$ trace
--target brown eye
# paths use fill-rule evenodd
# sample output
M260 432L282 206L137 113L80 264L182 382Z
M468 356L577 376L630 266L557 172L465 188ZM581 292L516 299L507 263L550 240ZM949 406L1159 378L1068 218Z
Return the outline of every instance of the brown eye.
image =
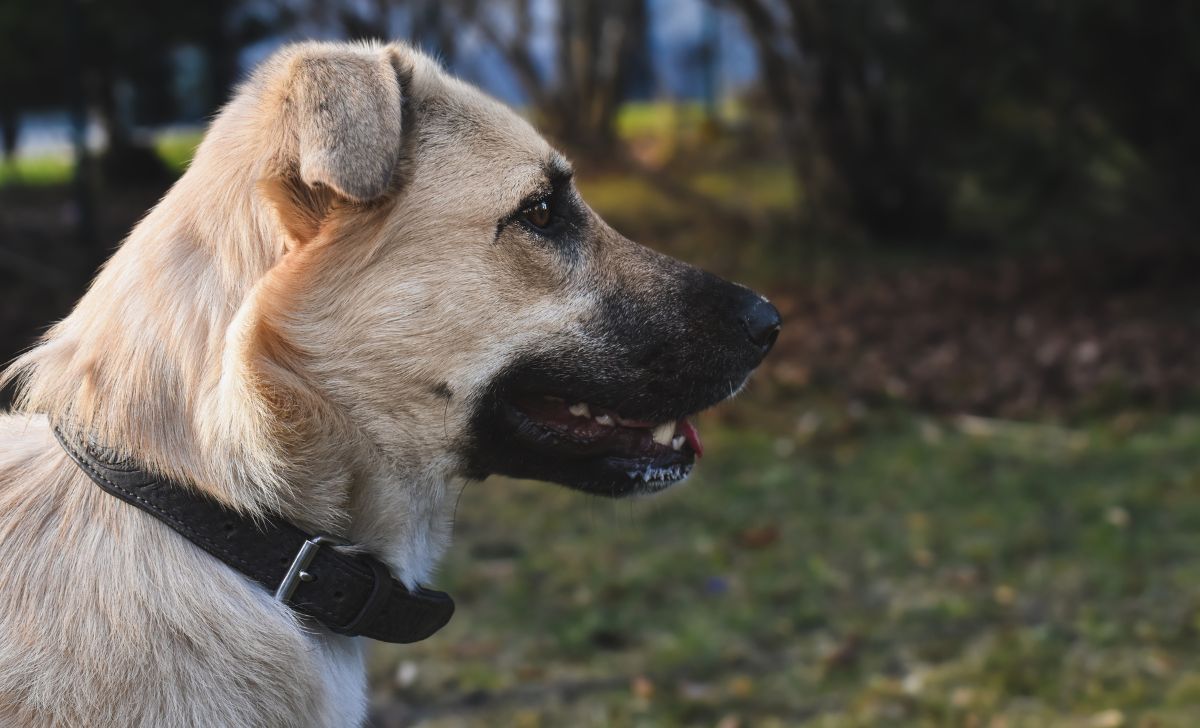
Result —
M522 212L523 218L530 224L540 229L547 227L551 221L551 208L549 202L545 200L541 200Z

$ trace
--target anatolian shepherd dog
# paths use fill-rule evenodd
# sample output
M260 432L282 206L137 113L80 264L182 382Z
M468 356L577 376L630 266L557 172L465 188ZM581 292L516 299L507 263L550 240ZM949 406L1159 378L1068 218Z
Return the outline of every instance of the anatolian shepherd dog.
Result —
M647 495L686 478L701 445L687 417L737 392L776 339L779 313L755 293L635 244L609 228L578 196L569 164L522 118L404 45L305 43L284 48L259 68L213 122L189 169L113 255L74 310L4 374L18 389L16 411L0 417L0 722L5 726L350 726L364 722L367 704L361 639L338 635L291 608L160 520L99 488L56 440L53 427L80 434L176 484L252 517L276 515L310 533L336 534L374 557L410 589L427 580L448 542L455 483L495 473L551 481L603 496Z

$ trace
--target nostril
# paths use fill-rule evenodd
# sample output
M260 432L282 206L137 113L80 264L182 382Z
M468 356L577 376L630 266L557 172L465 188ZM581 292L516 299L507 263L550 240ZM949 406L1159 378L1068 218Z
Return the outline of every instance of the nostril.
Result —
M764 353L773 347L781 328L781 318L777 309L765 299L759 297L743 318L743 323L750 341L762 349Z
M774 346L781 328L780 324L776 324L769 332L761 345L766 350L770 350Z

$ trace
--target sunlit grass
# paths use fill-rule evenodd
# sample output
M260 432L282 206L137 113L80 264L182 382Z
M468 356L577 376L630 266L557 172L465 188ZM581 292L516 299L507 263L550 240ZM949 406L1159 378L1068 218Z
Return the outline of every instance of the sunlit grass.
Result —
M746 213L757 212L787 215L795 209L798 192L794 177L786 164L766 162L744 162L739 164L727 164L718 169L700 172L688 177L682 182L698 195L709 198L724 208ZM580 182L580 189L591 206L605 217L671 220L678 216L694 216L697 212L694 206L670 196L647 178L633 174L612 174L589 177L585 175Z
M646 136L662 137L677 133L681 127L696 126L705 119L705 107L695 102L673 104L661 102L638 102L624 105L617 116L616 124L619 135L623 138Z
M747 211L764 212L787 215L795 210L799 196L799 188L791 169L784 163L759 162L725 166L721 169L698 173L690 179L690 184L695 190L723 203L728 206Z
M46 155L29 158L21 157L0 163L0 186L17 185L39 186L65 184L70 181L74 167L73 160L63 155Z
M681 102L657 101L630 102L621 107L616 120L616 127L619 135L626 139L642 137L664 137L699 128L710 121L710 115L703 103L694 101ZM718 122L727 122L740 120L746 111L739 101L731 99L721 103L714 109Z
M164 162L172 171L180 174L185 171L193 156L202 138L202 132L181 132L159 136L155 144L155 149Z
M591 176L584 174L578 181L580 192L588 202L602 217L616 219L633 219L670 223L689 213L687 207L667 195L647 178L634 175L620 174Z

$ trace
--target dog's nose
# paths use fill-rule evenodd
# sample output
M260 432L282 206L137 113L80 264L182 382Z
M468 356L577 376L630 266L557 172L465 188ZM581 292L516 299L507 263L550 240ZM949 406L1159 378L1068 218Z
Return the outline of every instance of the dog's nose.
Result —
M742 322L748 337L751 342L760 349L763 356L773 347L781 328L781 318L779 312L771 303L761 296L754 295L754 300L745 311L742 318Z

